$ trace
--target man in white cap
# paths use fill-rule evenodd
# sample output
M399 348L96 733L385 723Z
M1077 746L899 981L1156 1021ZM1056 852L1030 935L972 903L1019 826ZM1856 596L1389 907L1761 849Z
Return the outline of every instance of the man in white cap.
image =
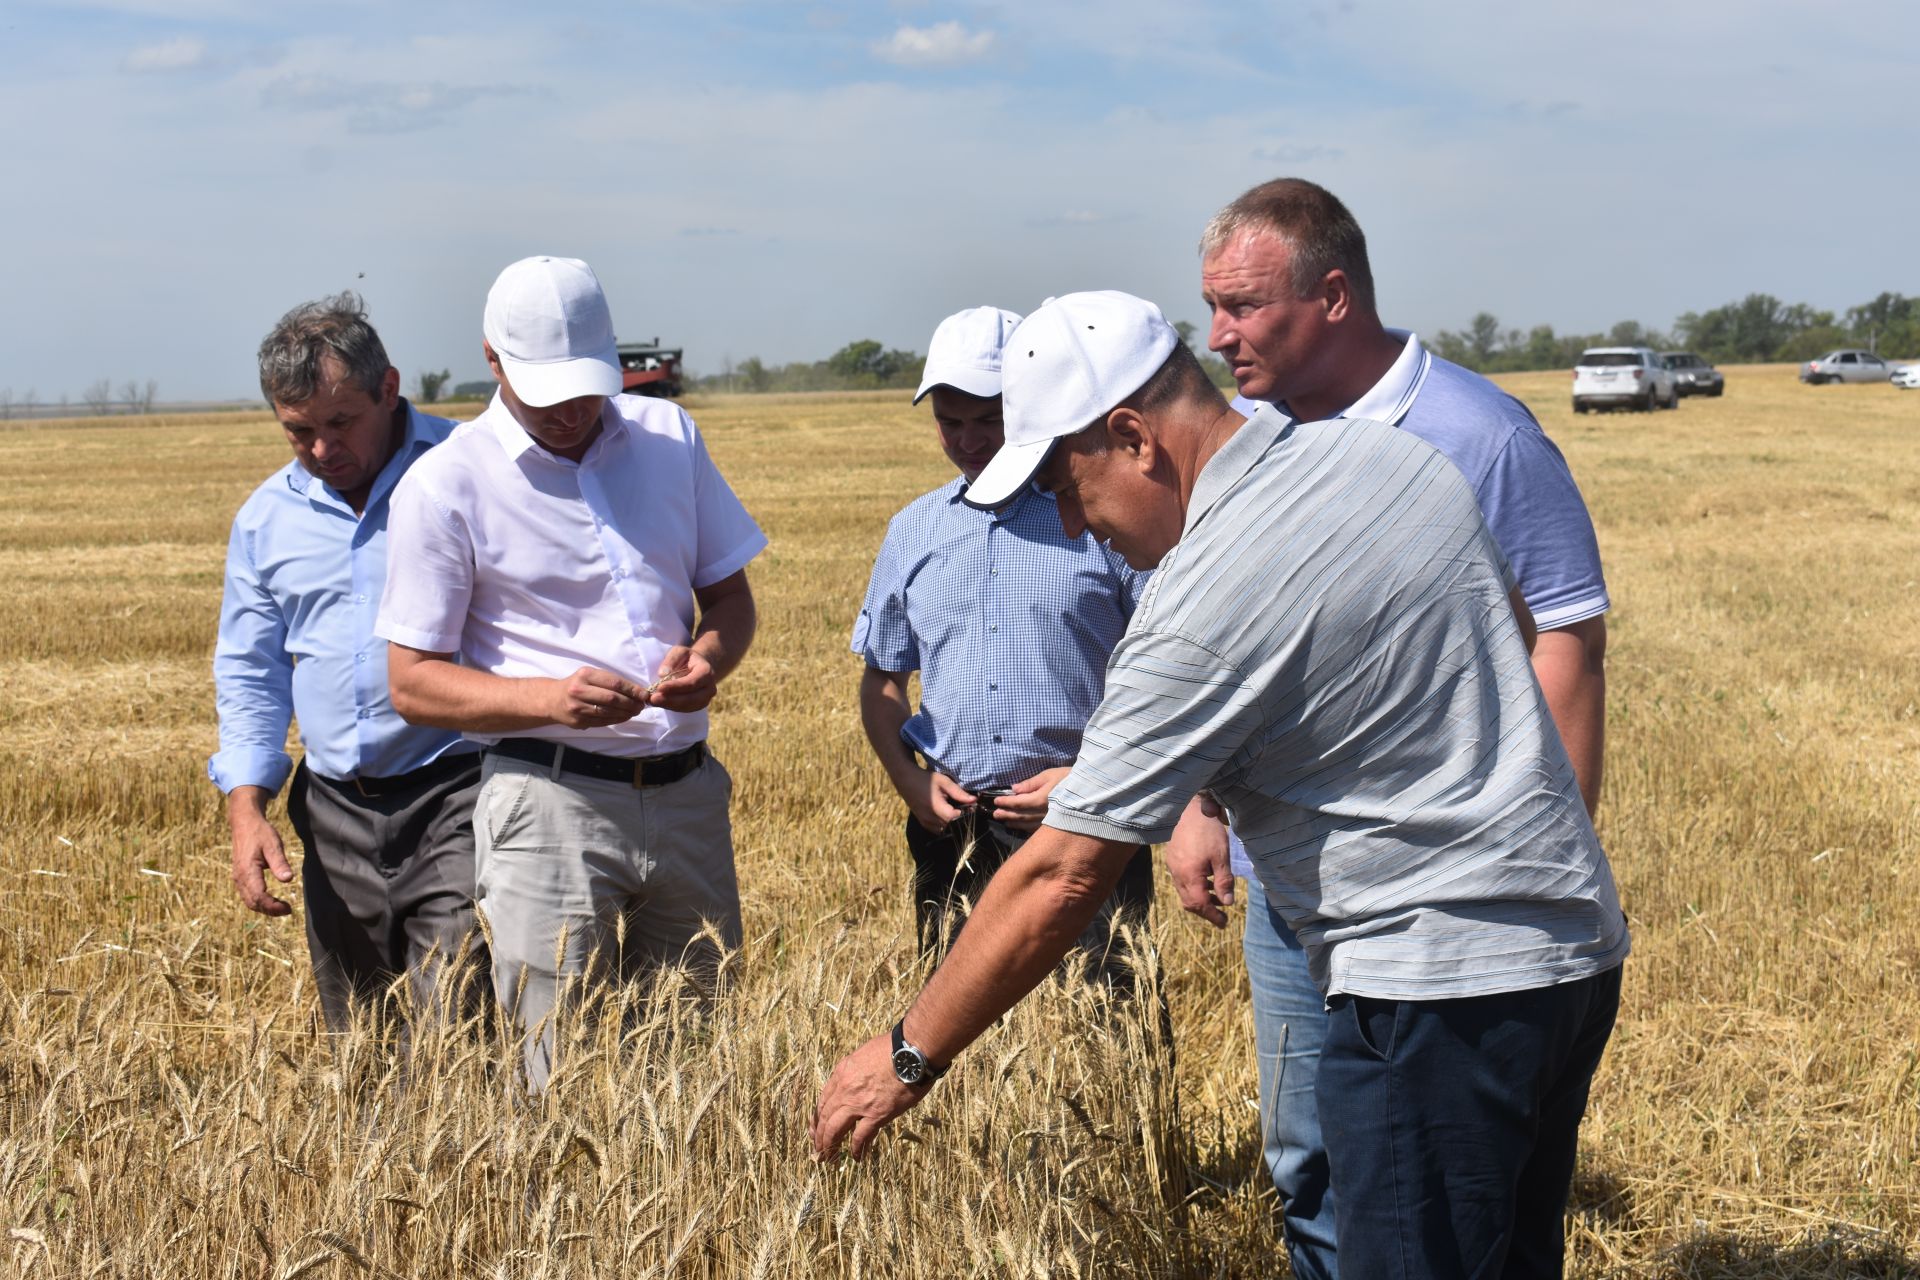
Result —
M1586 1093L1614 1022L1628 937L1609 868L1529 660L1531 617L1458 468L1413 434L1376 422L1297 423L1262 405L1247 419L1228 406L1153 304L1110 292L1063 297L1028 317L1008 340L1002 388L1007 442L967 495L986 507L1008 499L1034 478L1056 496L1066 531L1091 530L1156 579L1119 646L1072 772L1052 793L1046 824L992 880L969 927L903 1019L835 1067L813 1117L815 1153L861 1152L881 1126L916 1103L950 1062L1046 973L1092 913L1137 841L1163 841L1202 788L1229 815L1269 896L1304 945L1331 1012L1316 1088L1336 1196L1340 1265L1356 1276L1557 1275L1563 1253L1562 1224Z
M962 475L907 505L889 524L852 637L852 650L866 661L859 696L862 723L875 753L908 809L904 836L914 864L913 901L921 954L937 956L989 877L1044 819L1049 794L1073 761L1087 719L1099 701L1108 657L1132 615L1144 577L1086 533L1067 537L1050 496L1029 489L995 512L968 506L961 496L1003 444L1000 398L1001 346L1020 316L994 307L976 307L948 317L935 329L915 404L929 397L942 450ZM1125 988L1133 977L1113 926L1143 923L1154 893L1151 851L1142 845L1083 943L1099 962L1090 970ZM917 669L921 677L920 706L911 704L908 680Z
M767 542L714 465L690 417L667 399L623 396L609 308L596 276L579 260L536 256L506 267L487 296L483 351L500 388L491 406L411 471L393 499L389 575L376 632L389 641L392 703L409 721L461 730L484 746L485 762L476 815L478 907L491 929L496 996L527 1033L527 1082L542 1090L552 1067L556 1005L561 989L588 975L640 976L676 962L709 979L742 936L728 810L732 782L706 747L708 702L751 644L756 612L744 569Z

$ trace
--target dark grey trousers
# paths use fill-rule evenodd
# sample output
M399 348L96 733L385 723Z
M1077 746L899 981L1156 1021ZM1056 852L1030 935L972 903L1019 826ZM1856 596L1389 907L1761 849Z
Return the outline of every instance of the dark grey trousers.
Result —
M310 774L303 761L294 775L288 801L289 816L306 852L302 868L307 935L318 995L329 1030L345 1030L353 1005L384 1007L386 990L400 974L408 975L413 1008L462 1015L483 1011L490 1005L486 949L474 927L475 868L473 818L480 780L480 757L473 755L470 765L389 795L364 797L355 786ZM436 1003L436 992L457 992L462 1005L452 1010ZM463 968L441 984L445 962L458 958Z

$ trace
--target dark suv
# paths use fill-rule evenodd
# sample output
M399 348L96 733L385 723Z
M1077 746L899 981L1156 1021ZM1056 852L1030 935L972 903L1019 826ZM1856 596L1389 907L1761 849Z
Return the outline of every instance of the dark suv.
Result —
M1663 352L1661 358L1666 367L1673 372L1677 394L1681 396L1704 395L1718 397L1724 393L1724 377L1719 371L1698 355L1688 352Z

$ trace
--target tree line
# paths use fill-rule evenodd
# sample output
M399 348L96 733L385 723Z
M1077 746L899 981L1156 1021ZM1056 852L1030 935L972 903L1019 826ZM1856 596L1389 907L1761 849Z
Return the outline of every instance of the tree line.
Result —
M777 366L765 364L756 355L737 362L724 357L720 373L684 377L687 388L710 392L760 393L895 389L916 389L923 375L926 356L913 351L886 348L878 340L862 339L848 343L826 359L813 362L794 362ZM1193 347L1216 384L1229 389L1235 384L1226 362L1204 350L1204 338L1195 325L1184 321L1175 324L1183 340Z
M1704 312L1689 311L1676 318L1671 333L1663 333L1631 320L1620 322L1604 333L1557 335L1549 324L1525 330L1503 329L1497 317L1482 311L1460 331L1441 330L1428 343L1442 357L1481 372L1509 372L1571 368L1585 349L1598 346L1647 346L1659 350L1686 349L1717 363L1802 362L1841 347L1860 347L1895 358L1920 355L1920 298L1887 291L1839 315L1803 303L1787 304L1770 294L1756 293Z

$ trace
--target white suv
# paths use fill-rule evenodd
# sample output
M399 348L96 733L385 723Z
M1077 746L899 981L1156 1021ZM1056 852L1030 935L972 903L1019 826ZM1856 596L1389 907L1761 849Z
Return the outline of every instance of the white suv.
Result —
M1572 393L1573 409L1577 414L1604 407L1632 407L1645 411L1657 408L1673 409L1678 406L1679 394L1673 373L1655 352L1645 347L1606 347L1589 349L1582 354L1574 370Z

